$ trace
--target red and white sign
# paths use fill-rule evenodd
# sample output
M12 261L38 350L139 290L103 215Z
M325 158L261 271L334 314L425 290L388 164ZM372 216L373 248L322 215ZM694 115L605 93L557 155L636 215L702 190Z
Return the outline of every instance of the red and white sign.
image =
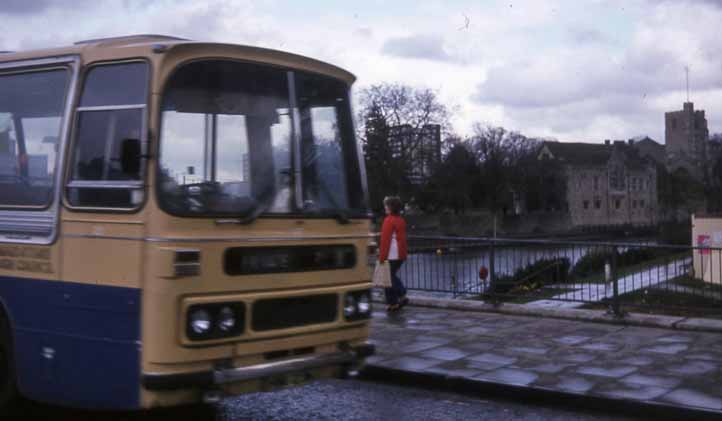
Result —
M710 247L711 245L711 237L708 235L698 235L697 240L697 246L700 247ZM704 249L704 248L699 250L701 255L702 254L710 254L712 250L708 249Z

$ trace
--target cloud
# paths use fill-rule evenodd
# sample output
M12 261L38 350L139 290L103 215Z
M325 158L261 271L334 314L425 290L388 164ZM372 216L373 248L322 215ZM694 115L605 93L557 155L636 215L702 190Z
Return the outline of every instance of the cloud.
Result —
M54 8L62 8L70 4L70 1L62 0L3 0L0 3L0 15L11 16L26 17L39 14ZM97 3L103 0L72 0L72 11L81 10L87 7L87 5Z
M0 50L17 50L64 45L83 39L141 33L161 33L200 40L256 45L288 51L327 61L345 68L358 76L357 89L380 82L398 82L435 89L445 103L459 105L452 119L458 132L469 135L473 122L482 121L520 131L531 136L553 136L563 140L590 140L610 138L626 138L643 133L662 141L664 111L679 109L685 97L685 66L689 66L694 107L706 110L712 132L722 131L722 46L718 34L722 16L722 0L629 0L620 5L599 0L580 2L572 0L505 1L431 0L417 4L407 0L401 0L391 5L374 0L349 7L325 2L321 8L279 0L83 0L83 7L67 7L67 0L0 0L0 15L4 31L0 43ZM63 31L40 31L36 28L59 28Z
M51 4L51 0L35 0L31 1L27 0L4 0L0 6L0 15L26 15L41 12L48 8Z
M422 59L436 61L452 61L452 57L445 51L443 38L435 35L412 35L412 36L392 38L387 40L382 47L382 53L391 56L405 58Z
M677 0L646 0L653 4L665 3L672 4L679 4L680 2L690 4L698 4L709 5L718 7L722 8L722 0L681 0L683 1Z
M510 120L512 125L526 127L538 136L557 136L566 141L599 141L605 139L625 139L640 133L645 133L660 141L664 140L661 136L664 108L642 96L619 94L613 94L596 97L588 97L582 100L553 107L508 109L511 115Z
M280 31L269 30L269 25L266 16L257 12L253 4L246 1L209 0L204 2L180 0L153 1L145 0L77 0L74 5L87 3L82 8L57 7L62 4L61 0L46 0L49 4L42 10L38 10L25 15L8 16L3 22L5 33L14 35L0 40L0 50L24 50L68 45L80 40L146 33L155 33L173 35L196 40L230 42L268 46L278 40ZM61 22L77 22L77 24L66 28L62 31L33 31L28 29L30 19L35 27L56 27Z
M359 27L354 31L354 35L363 38L372 38L373 36L373 31L371 28L367 27Z
M679 78L685 65L679 56L667 50L634 49L619 57L609 55L604 51L573 50L555 52L491 68L485 81L479 85L474 99L480 102L495 102L515 107L535 107L556 106L580 101L587 98L612 94L649 95L668 91L679 87ZM713 88L719 85L720 79L711 74L701 74L698 83L698 88Z
M568 33L573 42L579 44L585 44L606 43L610 41L602 32L595 29L586 28L580 27L568 28Z
M470 99L481 106L502 106L505 122L531 135L555 136L563 140L587 140L611 138L626 138L643 132L660 141L664 140L663 112L680 109L685 97L685 66L689 66L692 97L697 109L706 109L711 132L720 131L722 94L722 49L718 41L718 28L722 18L722 8L712 7L706 2L697 1L693 3L665 2L650 8L631 22L628 33L621 38L622 42L606 42L603 33L586 27L569 29L566 33L569 41L543 51L514 58L506 57L488 68L484 80L479 83Z

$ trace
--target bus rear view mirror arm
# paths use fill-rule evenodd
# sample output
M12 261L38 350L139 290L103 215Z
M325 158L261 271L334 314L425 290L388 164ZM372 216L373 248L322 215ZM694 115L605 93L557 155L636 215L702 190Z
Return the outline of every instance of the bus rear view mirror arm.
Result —
M121 148L121 165L123 173L128 174L138 174L140 171L142 154L141 151L141 143L139 139L133 138L127 138L122 141Z

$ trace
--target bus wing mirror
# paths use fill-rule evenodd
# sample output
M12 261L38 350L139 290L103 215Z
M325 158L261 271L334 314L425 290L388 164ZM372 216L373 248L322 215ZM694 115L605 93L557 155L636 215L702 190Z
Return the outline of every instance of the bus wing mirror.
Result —
M128 174L139 174L141 165L141 144L139 139L127 138L122 141L121 148L121 165L123 173Z

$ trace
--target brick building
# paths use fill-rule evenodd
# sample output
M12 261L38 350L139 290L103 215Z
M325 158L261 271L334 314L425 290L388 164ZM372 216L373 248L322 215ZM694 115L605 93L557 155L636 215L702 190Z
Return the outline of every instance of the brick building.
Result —
M656 167L652 160L641 156L636 148L622 141L608 142L603 144L581 143L544 142L538 155L539 160L557 160L563 164L566 181L566 204L573 227L592 226L612 226L623 225L646 226L657 224L658 215L657 186Z

